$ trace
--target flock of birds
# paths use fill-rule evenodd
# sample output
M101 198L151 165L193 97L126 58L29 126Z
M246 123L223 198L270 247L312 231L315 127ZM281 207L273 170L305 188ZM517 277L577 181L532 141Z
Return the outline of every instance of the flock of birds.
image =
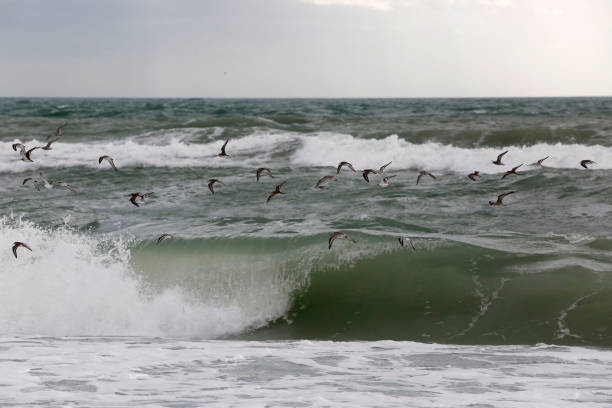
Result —
M32 154L37 148L47 151L52 150L52 144L58 141L62 136L62 130L68 123L60 125L54 132L47 136L47 142L45 146L38 146L28 149L24 144L16 143L12 145L12 149L19 152L20 160L33 163ZM21 185L25 185L30 181L38 192L40 189L40 184L42 181L44 187L50 189L56 185L64 187L75 193L74 188L62 180L49 180L45 178L41 171L40 175L41 181L32 177L25 178ZM350 162L343 161L338 164L335 175L326 175L317 181L315 188L322 189L328 189L327 183L338 180L337 175L345 167L352 171L357 172ZM144 193L136 192L130 194L130 202L138 208L154 192ZM389 162L377 169L368 169L362 170L362 177L369 184L369 175L383 175L386 168L393 162ZM334 231L328 239L328 249L331 250L333 244L336 239L343 238L355 243L357 242L346 233L339 231ZM281 189L287 181L282 181L268 196L266 202L270 202L275 196L285 194ZM510 191L498 195L496 201L489 201L490 206L504 206L503 199L516 191ZM256 170L256 178L258 182L263 175L275 178L269 168L261 167ZM403 248L407 244L414 252L415 248L413 241L409 237L399 236L398 241ZM12 250L14 257L17 258L17 250L21 247L33 251L26 243L17 241L13 243ZM107 161L113 170L118 170L112 157L104 155L98 158L98 164ZM436 176L425 170L421 170L416 179L417 186L424 176L428 176L437 181ZM504 179L510 175L521 175L516 171L524 164L520 164L505 172L500 178ZM215 184L224 184L221 180L214 178L208 180L208 187L211 193L215 193L214 188ZM223 157L230 157L226 150L229 139L223 143L220 153L216 156ZM505 164L502 162L503 156L509 152L505 151L498 155L496 160L492 160L493 164L501 166ZM396 175L390 175L382 178L378 185L382 187L387 187L391 178ZM173 238L172 234L164 233L155 241L159 244L169 238ZM536 167L544 167L543 162L550 157L547 156L529 165ZM580 166L586 169L595 162L588 159L580 161ZM473 181L480 176L479 171L475 171L466 176Z

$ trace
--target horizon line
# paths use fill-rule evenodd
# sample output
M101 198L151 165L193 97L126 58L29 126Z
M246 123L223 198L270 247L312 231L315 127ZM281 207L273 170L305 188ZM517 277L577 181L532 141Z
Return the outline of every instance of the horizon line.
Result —
M525 99L564 98L568 99L573 98L611 98L612 94L606 95L561 95L515 96L280 96L199 96L0 96L0 99L16 99L21 98L44 99L206 99L233 100L237 99L248 100L275 99L376 99Z

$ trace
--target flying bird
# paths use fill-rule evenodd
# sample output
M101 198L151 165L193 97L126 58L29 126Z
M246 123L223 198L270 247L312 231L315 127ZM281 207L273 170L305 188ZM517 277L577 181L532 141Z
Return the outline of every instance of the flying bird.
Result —
M32 158L31 160L31 155L34 150L39 148L40 147L35 147L30 149L26 151L26 146L20 143L16 143L12 145L13 150L16 151L19 149L20 159L21 160L25 162L33 162Z
M105 160L110 164L112 168L116 171L118 170L115 165L114 163L114 159L111 157L107 155L102 155L104 156L99 157L98 162L100 164Z
M420 180L423 176L427 175L431 177L436 180L438 179L434 176L434 175L427 171L420 171L418 176L416 184L418 185Z
M468 174L468 176L467 176L470 180L475 181L476 179L476 177L480 177L479 171L475 171L472 173Z
M29 181L31 181L37 191L40 191L40 187L38 183L38 181L31 177L30 177L23 179L22 185L24 185Z
M51 148L52 143L53 143L59 140L59 136L58 138L48 141L46 145L40 148L43 150L47 150L45 151L52 150L52 146Z
M66 125L67 127L68 123L65 123L60 126L56 128L55 132L52 133L47 136L47 140L52 136L58 137L58 138L62 136L62 130Z
M354 243L356 243L356 241L352 238L346 234L342 232L333 232L330 237L328 241L328 249L331 250L333 244L336 239L341 238L347 239Z
M31 251L33 250L26 244L22 242L14 242L12 247L12 251L15 258L17 258L17 250L19 247L23 247Z
M499 154L496 160L492 161L495 165L504 165L503 161L502 163L502 158L506 153L507 155L508 151L504 151L503 153Z
M274 177L271 172L270 169L262 167L256 170L256 178L258 183L263 172L265 172L269 177L274 178Z
M43 176L42 172L40 173L39 174L44 184L44 187L48 189L52 189L53 187L53 182L52 182L48 180Z
M138 207L141 206L135 201L139 199L143 204L145 202L145 198L149 197L151 195L155 193L151 192L143 194L142 194L138 192L134 193L130 193L130 202L134 205Z
M502 206L504 205L503 200L503 198L511 194L515 193L515 191L511 191L511 192L504 193L500 195L497 197L497 201L489 201L489 204L492 206Z
M520 175L520 173L518 173L515 171L523 165L524 164L520 164L520 165L515 167L510 170L506 171L502 177L501 178L503 179L509 175L512 174L516 175Z
M337 167L337 173L338 175L343 166L345 166L347 167L354 172L356 172L356 171L352 165L352 164L346 161L341 161Z
M386 167L390 165L393 162L390 162L380 167L377 173L379 174L383 174Z
M535 162L531 164L530 165L530 166L539 167L544 167L542 163L548 158L549 158L549 156L545 156L547 157L540 159Z
M375 170L371 169L365 169L364 171L363 169L362 175L365 181L369 183L369 174L375 174L379 173Z
M209 179L208 182L208 187L211 192L212 193L214 194L215 193L213 187L215 183L225 184L223 182L217 179Z
M330 181L336 181L338 180L336 176L331 175L327 175L318 180L318 181L315 186L315 188L323 189L327 189L329 187L326 185L323 184L326 183Z
M165 233L161 235L157 238L156 244L159 244L166 239L175 237L171 234Z
M382 187L387 187L389 184L389 180L397 175L392 175L383 178L382 181L379 182L379 186Z
M414 251L416 251L413 241L408 237L405 237L401 236L397 238L399 243L403 248L406 243L410 245L411 249Z
M287 182L285 181L280 184L276 186L275 190L272 192L271 192L266 201L267 204L275 195L280 194L285 194L284 192L280 191L281 187Z
M588 169L588 165L595 164L595 162L591 160L582 160L580 163L580 164L583 168Z
M56 180L51 183L54 184L64 187L73 192L76 192L76 189L75 189L71 186L65 182L60 180Z
M218 155L218 156L223 157L229 157L229 156L226 152L226 145L228 144L229 140L228 138L224 143L221 148L221 152Z

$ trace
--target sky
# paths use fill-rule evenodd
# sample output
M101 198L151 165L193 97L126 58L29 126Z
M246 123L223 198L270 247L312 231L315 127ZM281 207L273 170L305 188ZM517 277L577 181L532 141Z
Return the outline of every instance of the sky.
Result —
M612 96L612 0L53 0L0 0L0 96L115 97L500 97L525 96Z

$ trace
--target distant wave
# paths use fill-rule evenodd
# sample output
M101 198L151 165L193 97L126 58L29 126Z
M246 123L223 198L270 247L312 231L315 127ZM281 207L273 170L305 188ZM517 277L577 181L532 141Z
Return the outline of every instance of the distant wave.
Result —
M288 132L265 132L261 131L239 138L232 138L228 146L229 158L216 157L223 140L200 143L191 143L178 136L163 140L156 136L149 140L144 137L106 142L78 143L55 143L51 152L37 150L32 153L34 163L25 163L18 160L18 154L12 151L11 144L20 140L0 143L0 172L23 172L44 167L58 168L80 166L104 169L108 167L98 165L97 158L104 153L113 157L118 167L258 167L264 165L272 167L290 167L335 166L342 160L348 160L358 168L376 168L389 161L394 161L391 170L408 169L425 169L439 171L469 172L476 170L486 173L498 173L522 163L527 165L549 155L544 164L552 168L579 168L580 159L591 159L597 163L593 168L612 169L612 148L599 145L564 144L546 144L542 143L526 146L467 148L431 142L415 144L393 135L380 139L357 138L346 134L320 132L308 134ZM510 150L504 158L505 166L496 166L491 162L503 150ZM25 140L27 146L43 145L42 140ZM185 136L192 137L188 131Z

